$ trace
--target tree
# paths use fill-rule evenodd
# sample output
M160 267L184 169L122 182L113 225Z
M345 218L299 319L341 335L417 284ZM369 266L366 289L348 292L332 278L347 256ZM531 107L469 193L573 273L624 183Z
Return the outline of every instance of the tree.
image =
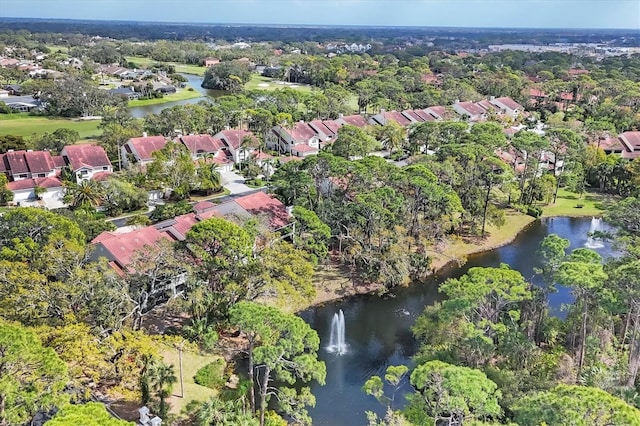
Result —
M236 401L226 401L216 397L213 397L199 403L194 409L193 417L195 421L195 426L259 426L259 420L252 415L254 414L244 412L241 405Z
M80 135L76 130L65 128L59 128L51 133L46 132L31 142L36 150L49 150L59 154L65 146L75 144L80 139Z
M64 197L71 209L77 209L83 207L90 207L94 208L101 204L105 195L104 188L101 183L92 179L88 179L80 182L81 183L69 182L65 182L65 193Z
M219 191L222 187L222 177L215 163L209 163L205 160L199 161L196 168L197 186L201 191L205 191L206 194Z
M560 265L556 274L556 280L561 284L571 288L576 298L576 307L582 310L581 332L579 341L578 356L578 378L580 378L584 364L587 339L588 320L591 312L598 307L600 302L605 301L611 297L610 290L604 286L607 276L603 269L601 256L593 250L580 248L573 251L564 262Z
M555 186L553 194L553 203L556 202L561 179L565 173L573 168L573 164L583 146L583 142L580 135L568 129L551 129L546 132L546 136L549 140L551 150L553 157L553 176L556 177Z
M482 420L501 417L502 411L499 402L501 395L497 385L482 372L471 368L451 365L440 361L428 361L418 366L411 374L411 384L417 389L418 393L412 396L408 406L405 410L407 417L416 424L427 424L425 414L434 425L443 424L462 424L468 420Z
M322 260L327 256L328 250L328 243L331 236L331 230L329 226L320 220L316 213L301 206L294 206L293 211L293 215L296 220L296 228L298 232L294 239L294 245L310 254L315 263Z
M68 379L67 369L64 363L57 355L53 349L43 347L37 336L32 332L20 326L11 324L0 320L0 425L22 424L27 422L39 411L47 411L59 407L69 400L69 396L63 392Z
M170 190L173 197L179 200L186 198L197 182L196 167L187 148L184 145L169 141L162 150L153 153L153 160L151 164L147 165L147 174L153 179L164 184L166 188ZM209 178L213 178L210 173Z
M53 245L63 241L67 241L80 247L85 247L85 236L74 222L57 214L37 208L19 207L4 213L0 218L0 259L17 260L32 260L41 253L41 249L48 245Z
M208 89L223 90L233 92L238 92L242 90L244 85L250 80L251 74L245 65L238 62L222 62L211 67L205 72L204 79L201 86Z
M14 196L12 191L9 190L7 186L8 182L6 175L2 174L0 174L0 205L5 205L12 201Z
M246 300L254 300L260 297L266 297L274 300L278 307L294 311L305 306L312 302L316 292L312 282L313 270L313 265L308 254L304 251L296 248L291 244L285 241L278 241L271 244L259 252L255 265L255 271L249 280L249 289Z
M395 395L406 375L408 371L408 367L403 365L397 366L389 366L387 369L383 380L392 387L391 397L384 394L384 381L378 376L373 376L365 382L362 389L366 393L375 397L378 401L387 405L387 404L392 411L395 399Z
M395 121L388 121L385 125L375 128L375 131L377 138L388 151L390 155L396 150L402 148L405 142L406 136L406 130Z
M184 243L189 255L193 258L198 266L197 273L202 282L206 283L211 297L206 298L213 304L208 308L215 318L224 318L230 306L246 297L248 293L247 280L247 272L251 270L254 238L249 232L238 225L221 218L211 218L198 223L191 228L187 234Z
M549 391L538 392L524 397L510 408L514 413L514 420L520 425L524 426L546 424L551 425L569 424L579 426L604 425L640 425L640 410L627 404L622 400L600 389L589 387L570 385L559 385Z
M377 144L374 138L369 135L362 129L358 127L349 125L345 125L339 128L337 139L331 146L331 151L334 155L346 158L354 157L358 156L363 157L367 155L376 148Z
M151 403L151 395L157 399L157 413L162 418L166 417L169 407L165 399L171 394L171 389L177 381L175 374L175 370L173 365L167 365L155 358L148 358L145 363L140 379L143 392L143 404Z
M169 300L177 294L180 286L187 282L190 271L189 266L175 249L173 243L163 238L152 246L146 245L132 254L130 266L125 273L125 280L128 285L128 294L132 307L130 315L133 319L133 328L138 331L141 327L144 316L156 306Z
M146 190L124 180L116 178L110 178L102 183L104 196L103 197L103 205L106 214L113 216L117 216L123 213L138 210L146 207L148 202L148 195Z
M439 291L448 296L446 300L426 309L416 322L412 332L424 342L423 353L428 356L432 349L472 366L478 367L486 364L494 355L497 345L502 343L510 333L517 333L521 312L520 303L533 298L528 285L520 273L503 264L497 268L474 267L458 279L450 279L441 285Z
M319 339L317 333L299 317L281 312L277 309L251 302L241 302L230 308L230 323L238 328L247 337L249 362L248 372L251 383L250 393L253 410L259 410L261 426L265 424L265 411L271 395L276 395L279 407L295 421L304 424L310 424L310 420L304 406L315 404L315 399L308 388L304 387L298 390L285 386L294 384L298 381L307 382L315 380L324 385L326 370L324 362L318 360ZM259 403L254 402L253 389L257 385ZM273 386L273 381L282 384L277 388Z
M135 423L117 419L110 414L101 403L94 402L90 402L85 404L75 405L70 404L63 407L50 421L46 422L46 426L74 426L78 425L89 426L133 426Z

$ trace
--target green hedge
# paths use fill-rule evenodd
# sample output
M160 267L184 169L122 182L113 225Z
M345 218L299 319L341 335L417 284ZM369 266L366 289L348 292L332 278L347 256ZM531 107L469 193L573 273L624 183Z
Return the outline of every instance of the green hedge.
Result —
M208 364L197 371L194 380L197 384L214 389L220 389L226 382L224 375L226 364L223 358L219 358Z

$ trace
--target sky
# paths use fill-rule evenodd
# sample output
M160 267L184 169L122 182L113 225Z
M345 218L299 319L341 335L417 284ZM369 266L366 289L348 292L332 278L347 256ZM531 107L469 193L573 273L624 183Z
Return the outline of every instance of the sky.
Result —
M0 0L0 16L8 17L121 20L174 22L325 25L421 26L532 28L587 28L636 29L640 30L640 0Z

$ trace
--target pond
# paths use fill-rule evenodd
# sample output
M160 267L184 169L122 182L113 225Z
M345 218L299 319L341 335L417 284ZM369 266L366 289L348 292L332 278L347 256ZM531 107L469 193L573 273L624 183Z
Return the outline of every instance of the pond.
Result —
M383 298L372 295L357 296L304 311L301 315L319 334L321 341L320 357L327 365L326 386L312 385L312 391L317 400L316 407L309 410L315 425L340 426L366 425L365 411L372 411L382 415L386 409L373 398L361 391L362 384L372 375L383 375L387 366L403 364L412 367L411 358L416 352L418 346L409 329L426 306L432 304L441 298L437 290L438 284L450 277L457 277L465 273L470 267L481 266L495 267L501 263L505 263L518 270L528 279L532 277L536 261L535 253L544 236L554 233L571 241L570 250L585 246L588 242L588 234L594 225L591 218L563 218L542 219L536 222L520 234L513 243L501 248L472 256L462 268L449 268L430 280L396 290L392 296ZM332 317L341 310L344 314L346 352L340 355L330 347ZM558 292L551 296L551 306L555 315L564 316L559 306L572 301L571 292L565 288L559 288ZM404 395L412 389L406 380L396 395L394 408L400 408L404 400ZM604 258L615 255L610 244L592 244Z
M143 118L147 115L160 113L163 109L172 107L178 105L195 104L203 100L219 97L227 93L223 91L207 89L200 87L204 77L190 74L180 74L187 79L187 84L195 90L201 93L203 97L189 99L185 100L145 106L141 106L129 108L129 111L132 116L138 118Z

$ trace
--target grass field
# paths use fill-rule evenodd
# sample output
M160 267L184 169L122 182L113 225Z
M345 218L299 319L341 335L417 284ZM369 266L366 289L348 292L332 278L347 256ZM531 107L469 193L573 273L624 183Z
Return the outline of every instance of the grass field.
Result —
M128 56L124 58L129 62L135 63L139 68L147 68L157 63L171 65L175 67L176 72L181 73L203 76L207 68L203 66L183 64L171 62L163 62L154 60L150 58L142 57Z
M176 101L191 99L202 97L201 93L195 90L191 91L183 89L176 93L167 95L161 98L148 99L140 100L133 100L129 101L128 106L133 107L153 105Z
M179 357L177 349L172 349L161 353L165 363L170 365L173 364L175 368L176 376L178 380L174 385L173 390L173 394L169 399L172 413L178 413L190 402L194 400L203 401L213 396L217 395L217 391L207 387L199 385L194 382L194 376L198 370L218 358L218 356L204 356L190 352L183 351L182 356L184 391L184 397L180 398L179 367Z
M97 128L101 120L73 120L64 118L31 116L24 114L0 114L0 135L12 135L28 137L34 134L42 134L46 132L50 133L59 128L67 128L75 130L79 133L81 139L90 139L101 135L101 130Z
M571 216L575 217L580 216L599 216L603 214L605 208L610 204L615 201L615 197L604 194L596 193L586 193L581 197L577 194L571 193L561 188L558 193L558 197L555 204L543 207L543 216ZM582 205L582 207L577 206Z
M245 84L245 90L260 90L271 91L279 89L288 88L304 92L309 92L314 89L311 85L293 84L285 84L282 82L276 82L276 80L272 78L258 75L259 74L252 73L251 78L249 82Z

